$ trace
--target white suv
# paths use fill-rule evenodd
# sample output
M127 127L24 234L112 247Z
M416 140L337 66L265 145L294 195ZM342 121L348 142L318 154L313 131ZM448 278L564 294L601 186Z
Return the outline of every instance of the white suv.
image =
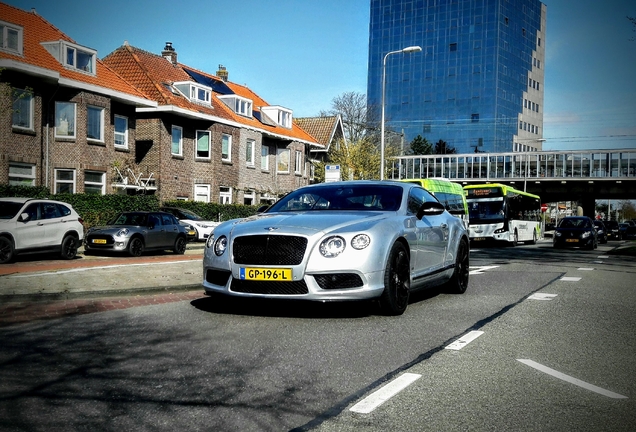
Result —
M17 198L11 197L9 198L0 198L0 264L9 262L18 254L39 252L58 251L64 259L73 259L77 254L78 247L82 244L84 233L83 221L70 204L47 199Z

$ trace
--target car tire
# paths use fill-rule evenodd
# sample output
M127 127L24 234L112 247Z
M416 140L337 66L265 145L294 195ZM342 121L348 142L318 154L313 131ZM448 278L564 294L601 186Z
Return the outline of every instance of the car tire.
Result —
M173 252L176 254L181 255L185 253L186 249L186 240L184 237L180 236L175 240L174 248L173 246Z
M526 242L526 244L535 245L537 242L537 237L536 230L533 230L533 239L529 241Z
M452 276L446 284L445 291L452 294L464 294L467 288L469 279L469 249L468 242L464 240L461 240L457 250L455 268Z
M75 236L71 235L67 235L63 240L61 244L61 249L60 254L63 259L69 260L74 259L77 255L79 244L79 240Z
M128 247L128 252L131 256L136 257L138 257L142 255L144 249L144 245L142 240L138 237L135 237L130 240Z
M395 242L391 249L386 263L384 275L384 284L385 288L380 297L380 307L383 313L387 315L394 316L400 315L404 313L408 305L410 284L410 265L408 253L406 248L401 242Z
M13 243L10 238L4 237L0 237L0 264L10 263L15 257L15 253Z

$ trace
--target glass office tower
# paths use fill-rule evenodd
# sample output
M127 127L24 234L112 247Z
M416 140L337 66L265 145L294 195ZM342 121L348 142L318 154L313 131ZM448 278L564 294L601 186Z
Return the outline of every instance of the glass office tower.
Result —
M406 144L419 134L433 143L443 140L458 153L523 151L542 150L546 6L538 0L371 0L367 96L368 110L379 118L381 113L383 59L387 53L411 46L421 46L422 52L390 54L386 59L385 104L386 129L405 134Z

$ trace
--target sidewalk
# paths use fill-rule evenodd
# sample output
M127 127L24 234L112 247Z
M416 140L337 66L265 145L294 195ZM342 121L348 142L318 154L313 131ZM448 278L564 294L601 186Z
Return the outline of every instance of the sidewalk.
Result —
M123 255L95 256L85 256L80 248L77 258L69 261L47 258L35 261L29 256L19 257L16 262L0 266L0 303L32 301L48 301L92 297L102 297L146 293L144 294L178 291L199 290L203 296L202 279L202 264L204 243L189 243L185 255L176 255L168 252L162 253L148 254L138 258L134 258Z

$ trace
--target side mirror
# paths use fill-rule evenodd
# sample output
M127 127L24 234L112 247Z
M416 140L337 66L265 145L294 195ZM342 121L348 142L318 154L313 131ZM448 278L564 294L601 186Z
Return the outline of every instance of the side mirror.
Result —
M23 213L22 212L18 219L18 221L24 222L28 222L31 218L30 219L30 214L26 212Z
M441 203L433 201L429 201L422 204L417 213L416 218L421 219L427 216L435 216L443 214L446 208Z

